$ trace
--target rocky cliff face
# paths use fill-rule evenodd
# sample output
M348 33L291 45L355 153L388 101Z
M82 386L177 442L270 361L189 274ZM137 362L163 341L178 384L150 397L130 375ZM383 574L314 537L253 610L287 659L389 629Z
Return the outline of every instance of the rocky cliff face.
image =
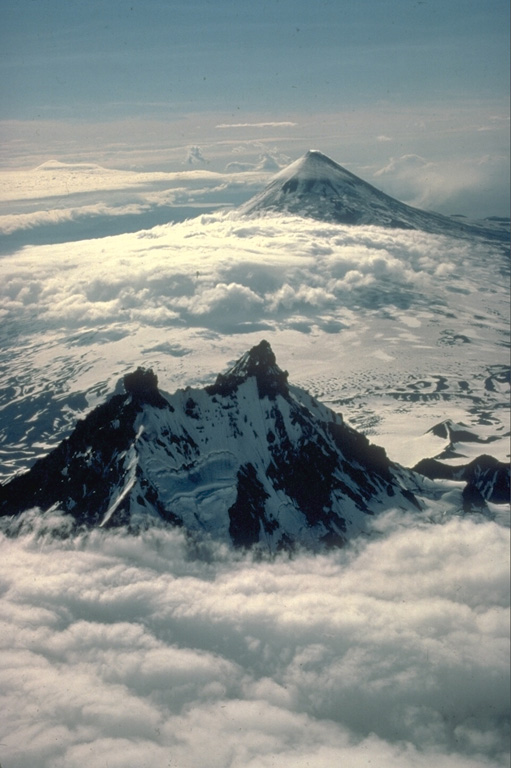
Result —
M0 511L3 516L15 516L35 506L43 512L56 508L70 515L76 525L88 528L126 526L134 530L157 522L183 526L187 531L206 534L238 546L260 546L273 551L301 544L314 549L343 544L348 538L366 529L369 518L388 509L419 510L442 495L443 485L391 463L384 452L343 422L342 417L314 400L308 393L288 383L288 374L279 368L269 344L263 340L206 389L185 389L168 396L159 391L154 373L140 369L124 378L125 394L116 395L92 411L55 450L35 463L31 470L0 488ZM458 506L464 505L460 486Z

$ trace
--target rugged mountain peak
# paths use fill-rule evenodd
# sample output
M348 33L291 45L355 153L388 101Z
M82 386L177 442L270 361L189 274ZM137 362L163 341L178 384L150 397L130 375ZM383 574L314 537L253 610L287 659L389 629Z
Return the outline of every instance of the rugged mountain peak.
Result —
M150 369L144 369L138 366L137 370L124 376L123 382L126 393L132 396L133 401L140 404L145 403L158 407L166 407L166 402L159 392L158 387L158 380L156 374Z
M371 444L366 437L348 426L340 416L297 387L287 384L287 373L279 369L268 341L263 341L240 358L214 385L205 389L181 388L172 395L159 393L155 373L140 368L124 378L125 394L116 394L88 414L62 443L35 463L31 469L0 486L0 517L8 517L15 533L20 513L38 508L43 515L58 510L66 515L65 525L89 528L126 526L135 531L154 523L179 525L192 535L208 535L242 547L257 546L273 551L298 545L315 549L342 544L352 536L367 530L370 517L386 510L418 510L437 503L445 491L454 505L452 481L431 480L390 462L383 449ZM458 508L485 510L485 499L499 503L505 489L500 466L471 466L465 491L458 489ZM443 478L444 468L435 462L432 473Z
M426 477L435 480L444 479L461 480L467 483L463 491L464 511L469 512L481 507L481 498L497 504L508 504L510 496L510 472L509 465L499 461L491 456L484 454L464 465L450 465L431 458L421 460L413 469Z
M211 394L219 393L227 394L234 390L243 382L251 377L255 377L258 387L259 396L273 398L278 394L285 395L288 390L287 381L289 373L281 370L277 364L275 355L270 345L266 340L263 340L246 353L224 374L219 375L214 385L206 389Z

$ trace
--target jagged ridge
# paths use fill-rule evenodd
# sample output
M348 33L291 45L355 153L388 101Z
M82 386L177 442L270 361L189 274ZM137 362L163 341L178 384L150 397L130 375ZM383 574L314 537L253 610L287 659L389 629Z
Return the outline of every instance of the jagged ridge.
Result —
M214 385L205 388L210 395L218 394L227 395L232 393L238 386L249 378L254 377L257 382L259 397L269 397L274 399L277 394L285 396L288 392L288 373L280 369L276 362L276 359L270 344L264 340L242 356L226 374L219 374Z
M423 459L415 465L414 470L433 480L447 479L463 481L467 484L462 492L467 505L480 506L481 500L487 500L499 504L509 503L510 495L510 467L491 456L484 454L466 464L453 466L445 464L435 459Z
M314 400L307 392L288 384L288 375L278 367L269 343L262 341L206 389L182 389L169 396L158 391L155 373L140 369L124 377L125 394L116 394L78 423L70 437L28 471L0 488L0 515L18 515L29 508L59 509L71 516L77 526L96 527L127 526L134 530L157 522L178 525L193 533L205 533L240 546L263 546L273 551L298 544L314 548L341 544L349 537L366 529L369 517L390 508L420 510L429 499L438 498L441 488L434 482L390 462L383 449L376 446L343 422L342 417ZM465 504L459 489L459 505Z

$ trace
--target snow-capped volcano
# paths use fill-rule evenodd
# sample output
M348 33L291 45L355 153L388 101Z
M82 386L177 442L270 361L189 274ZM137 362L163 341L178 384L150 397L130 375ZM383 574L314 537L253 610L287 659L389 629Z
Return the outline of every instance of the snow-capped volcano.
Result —
M93 410L55 450L35 463L31 470L0 487L0 516L10 516L38 506L43 511L57 509L70 515L77 525L109 527L127 525L135 530L161 520L241 546L261 545L272 551L297 544L313 547L342 544L349 537L365 529L370 516L389 509L418 510L441 496L446 487L391 462L383 451L343 422L343 418L315 400L305 391L288 384L288 374L280 369L269 344L262 340L213 384L203 389L185 388L170 396L159 392L153 371L140 369L124 377L124 390ZM462 483L456 490L459 508L464 506ZM485 478L486 497L491 499L491 483Z
M391 228L420 230L436 234L468 235L476 233L499 238L503 234L475 225L464 224L439 214L419 210L403 203L386 194L347 170L319 151L311 150L278 173L263 190L240 207L240 213L248 215L267 212L292 214L329 222L351 225L373 225Z

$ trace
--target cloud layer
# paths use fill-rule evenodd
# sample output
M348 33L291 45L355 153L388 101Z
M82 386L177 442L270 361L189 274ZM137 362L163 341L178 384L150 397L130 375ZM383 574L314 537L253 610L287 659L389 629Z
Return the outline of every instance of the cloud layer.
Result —
M461 294L478 292L476 286L491 259L501 258L499 252L484 242L474 243L416 232L333 226L301 219L273 218L251 221L226 213L114 238L30 249L2 260L4 317L22 322L23 313L37 311L41 322L62 323L69 327L142 320L158 327L163 322L199 324L215 330L230 329L255 321L273 324L306 314L310 323L342 318L342 307L378 310L386 306L407 308L421 304L425 295L446 306L456 285ZM458 265L470 262L470 273L459 274Z
M144 119L83 123L52 120L0 121L3 154L0 150L0 202L17 202L60 195L59 206L73 205L74 200L65 199L86 183L97 196L90 203L112 204L112 191L124 191L125 203L146 202L144 192L160 184L185 188L192 198L195 187L208 186L197 179L216 176L219 187L231 183L230 171L266 171L263 185L275 170L274 165L260 165L260 157L271 156L281 167L316 147L359 176L406 203L423 205L446 214L463 214L475 219L493 215L507 216L509 212L509 110L498 101L492 99L482 102L444 103L401 106L380 103L370 108L343 109L264 113L244 113L242 122L225 113L176 114L150 119L150 104L140 103ZM207 159L207 171L190 170L190 149ZM233 188L228 195L222 193L212 202L237 205L241 201ZM423 158L424 167L417 167L413 176L406 162L411 155ZM41 207L54 207L55 201L43 201ZM11 213L25 212L15 205Z
M67 163L49 161L32 170L4 171L0 176L0 234L4 236L53 225L54 242L62 242L62 232L56 226L86 218L91 220L90 231L85 237L75 228L68 228L69 240L89 239L97 226L96 236L100 236L102 219L132 216L139 216L136 230L175 219L181 207L198 208L198 212L220 206L236 205L260 189L267 179L280 166L266 167L264 156L258 163L246 164L246 168L236 168L234 173L220 173L200 169L172 172L144 172L108 169L93 163ZM199 146L191 146L183 157L183 165L207 164ZM117 231L126 232L126 218L117 224ZM32 233L25 242L40 242L37 236ZM159 212L160 222L154 222L154 215Z
M471 408L470 420L490 405L485 381L507 364L502 345L507 336L510 316L502 250L486 242L367 227L343 227L288 216L246 220L233 213L220 213L114 237L25 248L0 260L0 334L4 339L5 391L0 395L3 417L0 426L0 460L4 477L62 438L78 413L113 391L121 375L141 364L153 367L164 390L208 381L262 338L267 338L293 381L329 402L367 432L384 419L386 413L396 420L395 396L408 402L416 424L420 416L420 401L439 402L437 411L416 433L424 432L446 416L463 422L467 413L444 403L447 399ZM365 402L361 411L354 399L369 391L380 398L377 408ZM400 442L412 424L409 420L395 428ZM492 416L497 426L509 411L500 407ZM396 460L413 462L407 449L395 455ZM391 398L385 413L380 394ZM496 398L501 389L492 385ZM505 426L494 428L505 435Z
M9 768L90 766L224 768L287 766L377 765L381 768L426 768L433 764L447 768L505 767L509 702L509 531L493 523L456 519L439 526L389 517L380 522L378 536L347 550L321 557L300 555L294 559L257 563L208 546L193 554L177 533L154 530L138 538L103 533L59 543L27 537L14 541L1 538L2 629L0 759Z

